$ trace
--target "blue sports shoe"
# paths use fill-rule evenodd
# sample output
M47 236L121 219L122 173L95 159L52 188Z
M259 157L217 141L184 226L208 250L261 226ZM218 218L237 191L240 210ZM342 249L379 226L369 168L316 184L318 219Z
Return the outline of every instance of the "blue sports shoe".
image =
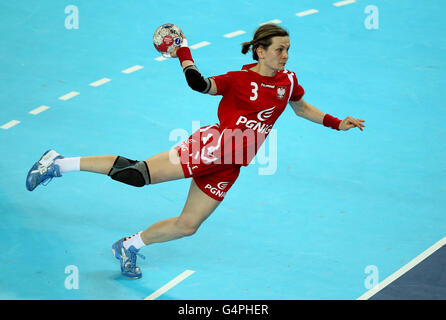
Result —
M131 246L127 249L123 246L123 238L112 245L112 251L115 258L119 260L121 265L121 271L124 276L135 279L141 278L142 274L139 267L136 266L136 260L137 256L142 257L140 258L145 259L145 257L137 252L140 251L133 246Z
M32 191L40 184L46 185L50 182L53 177L62 177L59 166L53 162L57 159L62 159L63 157L54 150L47 150L42 156L39 161L35 163L28 173L26 181L26 186L27 190ZM48 182L45 184L43 183Z

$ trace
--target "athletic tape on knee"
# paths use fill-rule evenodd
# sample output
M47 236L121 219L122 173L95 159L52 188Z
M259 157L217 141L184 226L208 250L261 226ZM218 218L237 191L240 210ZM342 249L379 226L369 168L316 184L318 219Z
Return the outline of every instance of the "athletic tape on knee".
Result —
M150 184L150 174L149 169L145 161L137 161L128 159L124 157L118 156L113 165L108 175L114 180L130 185L137 187L142 187L146 185Z

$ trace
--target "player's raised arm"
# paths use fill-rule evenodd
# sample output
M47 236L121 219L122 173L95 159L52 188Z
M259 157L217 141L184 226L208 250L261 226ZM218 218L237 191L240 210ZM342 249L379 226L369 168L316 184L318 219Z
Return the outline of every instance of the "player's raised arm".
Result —
M290 101L290 104L296 114L297 115L313 122L317 123L322 124L327 127L333 128L333 129L346 131L357 126L362 132L365 125L362 123L366 120L358 119L354 118L350 116L341 121L341 120L334 117L321 111L305 101L301 99L298 101Z
M183 35L183 42L180 48L175 49L171 54L172 57L178 57L179 59L188 84L192 89L198 92L203 93L214 95L217 93L217 88L215 82L212 78L204 78L196 66L193 59L185 37Z

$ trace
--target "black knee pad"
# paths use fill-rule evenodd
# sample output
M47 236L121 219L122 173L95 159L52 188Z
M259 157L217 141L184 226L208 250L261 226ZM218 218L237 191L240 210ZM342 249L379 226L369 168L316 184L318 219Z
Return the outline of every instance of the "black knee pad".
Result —
M146 185L150 184L150 173L147 165L145 161L137 161L128 159L124 157L118 156L113 165L108 175L114 180L130 185L137 187L142 187Z

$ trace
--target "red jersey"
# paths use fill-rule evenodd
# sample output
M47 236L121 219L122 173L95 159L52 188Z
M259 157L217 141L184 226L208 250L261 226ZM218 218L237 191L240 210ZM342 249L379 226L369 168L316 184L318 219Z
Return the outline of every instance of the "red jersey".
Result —
M295 73L287 70L280 71L273 77L263 76L249 69L257 64L256 63L243 66L242 70L229 72L225 74L213 77L217 87L217 95L223 95L218 110L219 125L205 127L199 130L202 142L207 147L201 153L202 160L218 163L231 163L246 166L250 163L270 132L275 122L285 109L289 101L299 101L304 94L304 90L298 83Z
M256 63L244 65L241 71L233 71L213 78L217 86L217 95L224 95L219 105L218 114L221 128L239 128L243 130L247 128L256 130L260 133L264 133L268 134L273 125L280 115L285 109L289 101L297 101L301 99L304 94L304 90L298 83L295 73L286 70L280 71L273 77L263 76L249 69L257 64ZM246 122L239 117L247 118Z

